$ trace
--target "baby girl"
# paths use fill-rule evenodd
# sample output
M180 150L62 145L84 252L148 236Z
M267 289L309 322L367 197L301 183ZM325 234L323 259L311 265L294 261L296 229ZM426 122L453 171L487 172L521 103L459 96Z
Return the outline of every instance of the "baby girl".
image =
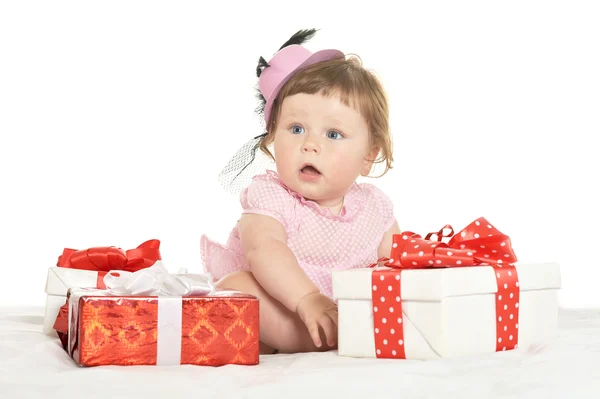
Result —
M331 271L365 267L390 254L392 235L400 233L390 199L374 185L355 182L359 176L369 176L374 163L383 162L387 173L392 163L392 145L389 131L387 98L380 82L354 57L347 57L339 50L324 50L312 53L301 45L316 32L315 30L298 31L267 63L261 56L257 72L267 133L259 137L259 148L275 160L276 170L255 176L239 197L244 211L224 246L203 236L201 240L202 256L205 269L218 279L217 287L238 290L258 297L260 301L260 331L261 353L300 352L335 349L337 345L337 306L332 298Z

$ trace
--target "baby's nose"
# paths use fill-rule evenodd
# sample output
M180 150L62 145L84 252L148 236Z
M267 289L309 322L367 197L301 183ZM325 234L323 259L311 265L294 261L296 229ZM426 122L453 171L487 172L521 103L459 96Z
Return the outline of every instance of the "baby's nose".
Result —
M320 148L318 143L313 139L312 139L308 137L307 138L304 142L302 148L303 152L313 152L318 153Z

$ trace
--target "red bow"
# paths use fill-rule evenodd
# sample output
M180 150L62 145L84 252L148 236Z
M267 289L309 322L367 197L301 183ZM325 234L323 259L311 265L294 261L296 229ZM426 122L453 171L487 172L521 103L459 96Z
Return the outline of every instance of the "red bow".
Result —
M58 259L57 266L60 267L86 270L107 272L111 270L121 270L133 272L152 266L157 260L161 260L160 250L159 252L160 240L152 239L143 243L136 248L125 251L119 248L113 246L109 247L95 247L82 250L77 250L65 248L62 255Z
M517 258L512 249L510 238L491 225L485 218L481 217L474 221L454 236L453 228L448 224L437 232L428 233L424 239L419 235L408 231L401 234L394 235L390 258L381 258L377 263L389 267L405 269L419 269L431 267L455 267L474 266L488 264L499 264L516 262ZM441 241L444 237L451 237L447 244ZM437 236L437 240L429 240L432 235ZM443 232L449 230L448 234Z

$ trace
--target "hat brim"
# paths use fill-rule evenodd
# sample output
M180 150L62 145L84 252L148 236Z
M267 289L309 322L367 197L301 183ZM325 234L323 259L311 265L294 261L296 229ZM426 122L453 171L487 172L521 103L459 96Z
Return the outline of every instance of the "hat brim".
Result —
M280 81L266 101L264 112L265 121L268 124L274 100L276 99L280 91L287 82L300 70L317 63L324 61L332 60L332 59L345 57L344 53L338 50L332 49L327 49L314 52Z

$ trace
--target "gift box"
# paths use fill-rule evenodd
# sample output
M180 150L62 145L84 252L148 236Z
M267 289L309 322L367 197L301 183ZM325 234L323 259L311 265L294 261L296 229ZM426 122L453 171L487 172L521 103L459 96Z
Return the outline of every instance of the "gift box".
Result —
M90 289L73 289L69 291L66 332L63 344L68 354L81 366L121 365L153 365L164 366L184 364L218 366L227 364L254 365L259 363L259 303L256 297L237 292L212 290L202 295L192 289L178 296L175 292L156 291L156 282L165 283L151 274L158 268L163 268L160 264L149 269L149 275L128 275L129 282L114 289L107 282L108 290ZM135 290L140 294L115 295L119 288L125 288L130 291ZM204 280L204 284L213 285L210 275ZM186 281L194 275L176 275ZM59 331L63 321L58 318L55 325ZM151 292L158 295L148 295L143 293ZM140 289L142 285L151 289Z
M159 240L152 239L145 242L133 249L125 250L115 247L96 247L80 250L65 248L59 257L56 267L50 267L48 271L45 290L47 296L44 319L43 333L52 336L57 336L53 326L61 306L65 305L67 292L71 288L105 288L103 281L104 276L111 270L124 270L132 272L151 266L161 259L159 248L160 244Z
M339 356L411 359L428 359L485 354L551 343L557 333L558 302L557 293L561 285L559 263L518 263L508 236L501 233L484 218L479 218L453 237L452 226L446 226L452 233L431 233L425 238L408 231L393 237L393 248L389 258L385 258L368 268L332 272L333 295L338 302L338 352ZM442 242L442 237L451 237L448 243ZM436 241L428 239L434 234L438 236Z

